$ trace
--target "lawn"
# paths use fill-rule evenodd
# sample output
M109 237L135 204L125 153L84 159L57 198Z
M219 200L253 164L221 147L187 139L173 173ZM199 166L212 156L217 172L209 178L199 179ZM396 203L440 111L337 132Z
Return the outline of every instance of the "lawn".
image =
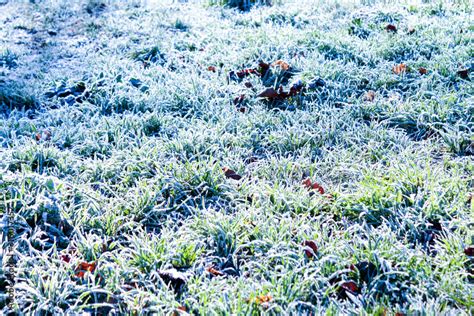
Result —
M249 1L145 1L67 0L3 1L0 5L0 212L2 219L0 290L0 313L35 315L190 315L472 315L474 308L474 74L474 31L472 5L469 1L424 1L420 2L281 0L251 6Z

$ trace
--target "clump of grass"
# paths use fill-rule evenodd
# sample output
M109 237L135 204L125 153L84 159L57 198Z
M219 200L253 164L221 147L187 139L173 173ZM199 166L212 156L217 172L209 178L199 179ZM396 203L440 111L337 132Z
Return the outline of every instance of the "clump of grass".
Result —
M14 53L14 52L7 48L3 49L0 53L0 67L5 67L9 69L15 68L18 64L18 55Z
M267 0L210 0L209 4L211 5L215 5L224 6L231 8L237 8L243 11L245 11L249 10L252 6L257 5L271 5L273 1Z

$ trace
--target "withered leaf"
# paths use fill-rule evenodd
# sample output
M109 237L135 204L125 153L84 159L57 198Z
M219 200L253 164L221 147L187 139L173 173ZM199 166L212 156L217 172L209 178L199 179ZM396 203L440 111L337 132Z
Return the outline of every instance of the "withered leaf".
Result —
M366 92L363 99L365 100L363 101L367 101L370 102L374 101L375 97L375 91L371 90L370 90Z
M397 65L395 65L392 69L393 73L398 74L399 74L403 73L407 71L407 67L406 64L402 63L401 63Z
M317 253L318 252L318 248L315 241L311 240L307 240L302 244L306 247L305 248L304 250L307 257L310 258L314 257Z
M266 74L270 67L270 65L262 61L259 61L258 67L258 71L259 73L262 77Z
M423 67L419 67L419 68L418 70L421 75L423 75L427 74L427 69Z
M233 101L234 105L239 105L243 103L245 99L245 95L243 94L235 98L234 99Z
M181 273L174 269L170 269L166 270L159 270L157 271L159 276L163 281L166 285L171 286L176 292L180 290L182 286L184 286L187 282L187 277L182 273Z
M396 26L392 24L389 24L385 27L386 31L395 33L397 32L397 28Z
M270 294L266 294L264 295L260 295L256 296L252 301L252 299L248 299L247 302L250 303L254 303L258 305L260 305L271 302L273 298L272 297Z
M96 262L88 263L90 262L81 262L76 268L75 272L75 276L79 278L83 278L84 277L86 272L88 272L92 273L95 271L96 267Z
M468 79L469 77L469 69L467 68L459 70L458 69L457 74L463 79Z
M277 66L281 68L282 70L287 71L290 69L290 65L286 62L282 60L278 60L276 61L271 65L276 66Z
M225 167L221 169L223 170L226 177L234 180L238 180L242 179L242 176L241 176L234 171L228 168L229 167Z
M353 281L346 281L341 284L341 288L346 291L348 291L352 293L357 293L359 289L357 284Z
M216 67L214 66L209 66L207 69L207 70L212 72L216 72Z
M302 181L302 183L303 185L310 190L317 190L320 194L324 194L325 192L324 188L319 184L315 182L314 183L308 178L307 178Z
M222 272L218 270L213 266L210 266L206 268L206 271L210 273L211 275L216 276L222 276L226 275Z

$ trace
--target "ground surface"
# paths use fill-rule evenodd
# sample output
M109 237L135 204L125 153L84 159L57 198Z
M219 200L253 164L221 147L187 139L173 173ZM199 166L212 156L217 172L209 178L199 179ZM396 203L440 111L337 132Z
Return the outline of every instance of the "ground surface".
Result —
M385 313L470 314L474 306L472 240L474 220L472 199L473 171L473 25L469 3L359 6L311 1L257 8L245 13L217 6L187 3L139 5L92 1L72 5L59 1L35 1L39 3L5 4L0 7L0 207L3 214L4 241L9 223L14 229L11 244L2 246L2 308L6 311L7 264L11 261L15 269L14 305L24 312L66 312L192 314L296 314Z

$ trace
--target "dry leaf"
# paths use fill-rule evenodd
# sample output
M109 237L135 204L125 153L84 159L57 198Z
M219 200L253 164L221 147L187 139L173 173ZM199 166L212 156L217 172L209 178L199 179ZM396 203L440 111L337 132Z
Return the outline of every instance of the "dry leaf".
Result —
M315 182L316 183L312 183L310 179L308 178L307 178L301 182L307 188L311 190L314 190L312 189L319 191L319 193L324 194L325 192L324 188L322 186Z
M397 32L397 28L396 26L392 24L389 24L385 27L386 31L395 33Z
M289 70L290 67L288 63L282 60L278 60L276 61L271 65L275 66L279 66L282 70L286 71Z
M258 70L259 74L263 77L266 74L270 67L270 65L262 61L260 61L258 65Z
M423 75L427 74L427 69L423 67L420 67L418 70L421 75Z
M365 102L366 101L370 102L374 101L375 97L375 91L371 90L367 91L363 98Z
M277 98L279 96L277 91L273 88L268 88L266 89L257 95L257 97L275 98Z
M95 271L96 267L96 262L89 263L87 262L81 262L78 266L75 271L75 276L81 278L83 278L84 277L86 272L88 272L92 273Z
M357 285L354 281L346 281L341 284L341 288L346 291L352 292L353 293L357 293L359 289Z
M206 269L207 273L208 271L211 275L216 276L222 276L226 275L222 272L218 270L212 266L208 267Z
M226 177L235 180L239 180L243 177L239 175L234 171L232 170L227 167L225 167L221 169L223 170Z
M212 72L216 72L216 67L214 66L209 66L207 69L207 70Z
M70 262L71 258L68 254L61 254L60 257L61 261L68 263Z
M302 244L305 246L305 250L304 250L307 257L310 258L314 257L317 253L318 252L318 248L314 240L307 240Z
M185 275L181 273L174 269L170 269L166 270L158 270L158 274L165 284L172 287L177 293L181 288L183 286L187 283L187 279Z
M271 302L273 298L272 297L270 294L267 294L263 295L257 295L259 296L255 297L254 302L259 305L266 303L267 303ZM251 301L250 299L249 301Z
M239 105L243 103L245 99L245 95L243 94L235 98L234 99L233 101L234 105Z
M393 73L398 74L396 75L406 72L407 68L406 64L402 63L401 64L395 65L392 69Z
M464 69L456 71L458 72L456 73L463 79L468 79L469 77L469 69L467 68Z

